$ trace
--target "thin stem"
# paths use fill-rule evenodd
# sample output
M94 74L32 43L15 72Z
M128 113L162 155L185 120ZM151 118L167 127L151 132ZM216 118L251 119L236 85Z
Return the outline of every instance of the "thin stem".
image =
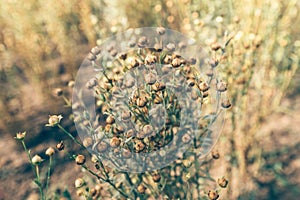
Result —
M46 198L48 190L50 179L51 170L52 162L52 156L50 156L48 169L47 176L46 185L45 194L45 198Z
M72 139L72 140L83 148L86 149L74 136L71 136L73 135L66 130L59 124L56 125L60 128L58 129L60 129Z
M33 172L35 176L36 177L37 177L36 172L34 168L34 164L32 162L32 158L29 151L26 146L25 142L23 140L21 141L24 149L27 154L30 164L32 168Z
M40 192L41 198L43 200L45 200L45 198L42 187L39 174L39 168L37 164L36 166L36 183L38 186Z

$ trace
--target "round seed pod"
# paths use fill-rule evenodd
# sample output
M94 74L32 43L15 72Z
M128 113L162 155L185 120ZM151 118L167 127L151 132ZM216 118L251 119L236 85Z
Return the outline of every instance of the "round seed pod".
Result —
M86 160L84 155L77 155L75 159L76 164L79 165L83 165L84 164Z
M174 51L175 49L175 44L173 43L169 43L166 45L166 49L170 51Z
M138 140L135 144L135 148L137 152L140 152L144 150L145 149L145 145L142 141Z
M58 97L63 95L63 90L60 88L56 88L55 90L54 88L53 94Z
M158 173L154 173L153 175L152 173L152 178L154 182L159 182L161 179L161 175Z
M106 151L108 149L108 145L104 142L100 142L97 146L97 148L98 152L102 153Z
M212 158L215 159L219 159L220 158L220 154L219 154L218 150L213 150L211 154L212 154Z
M93 139L91 137L87 137L85 138L84 138L83 142L83 146L88 147L92 146L93 142Z
M96 46L92 48L90 52L95 55L97 55L101 53L101 49L97 46Z
M220 187L225 188L226 188L228 184L228 180L226 179L224 178L226 177L221 177L223 178L218 178L217 182Z
M51 147L50 147L46 150L45 154L49 156L50 156L54 155L55 151L55 149Z
M145 97L140 97L142 98L137 98L136 103L137 106L140 107L144 107L147 103L147 101Z
M56 145L56 148L60 151L62 151L64 148L64 143L65 142L61 141Z
M38 155L36 155L32 157L31 161L33 165L38 165L44 160Z
M209 85L205 82L201 82L199 85L199 87L200 91L204 92L208 90L209 89Z
M122 152L122 156L127 159L131 157L132 154L130 150L126 149L123 149Z
M156 52L161 52L162 50L162 45L157 43L153 45L155 46L153 47Z
M231 106L231 104L229 100L227 99L225 100L221 103L221 106L224 108L230 108Z
M143 194L145 193L146 189L146 187L144 185L140 184L137 188L138 193Z
M76 188L81 188L85 183L84 179L80 178L77 178L75 181L75 185L74 183L75 187Z
M163 27L159 27L156 29L156 33L159 35L161 35L165 34L165 28Z
M149 65L153 64L157 62L157 57L153 55L149 54L148 54L145 59L145 64Z
M217 83L217 89L219 92L223 92L227 90L227 84L225 82L221 81Z
M150 73L146 75L145 78L145 82L150 85L153 85L156 81L156 76L152 73Z
M209 190L208 194L208 198L211 200L217 200L219 197L219 193L218 195L217 191L213 191Z
M121 141L118 137L114 137L112 138L111 138L110 142L110 146L114 148L118 147L119 145L120 147Z
M179 58L175 58L174 60L173 58L171 65L175 68L179 67L181 64L181 60Z
M172 56L168 55L166 55L164 59L164 63L167 64L171 64L172 60Z
M109 124L113 124L115 121L114 117L110 115L106 118L106 123Z
M129 111L124 111L123 113L122 111L121 118L123 121L127 121L130 120L131 116L131 112Z
M218 43L215 43L211 45L211 49L214 51L218 51L221 47L222 46Z

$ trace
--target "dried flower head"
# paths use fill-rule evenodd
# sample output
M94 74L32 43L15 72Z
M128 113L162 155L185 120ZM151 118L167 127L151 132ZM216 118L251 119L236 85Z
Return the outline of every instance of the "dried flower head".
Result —
M54 126L58 125L63 117L61 116L63 115L49 115L48 125L47 123L46 126L54 127Z
M20 140L24 140L24 139L26 135L26 131L22 132L20 132L16 133L16 135L15 139Z
M161 35L165 34L165 28L163 27L158 27L156 30L157 34Z
M32 160L31 160L34 165L38 165L44 160L38 155L36 155L32 157Z
M50 147L46 150L45 154L49 156L50 156L54 155L55 151L55 149L51 147Z

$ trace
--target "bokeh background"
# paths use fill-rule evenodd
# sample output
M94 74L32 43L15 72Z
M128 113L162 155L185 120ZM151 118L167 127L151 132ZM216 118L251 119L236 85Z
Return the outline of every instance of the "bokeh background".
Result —
M227 113L225 126L215 148L220 154L220 159L211 163L209 167L212 175L217 177L225 175L229 181L229 186L222 194L222 199L296 199L300 194L300 78L299 70L300 44L300 2L296 0L285 1L281 0L245 0L241 1L231 0L210 1L206 0L155 0L149 1L127 0L122 1L94 0L59 0L53 1L31 0L0 0L0 7L0 129L1 134L0 147L0 199L36 199L36 189L32 181L33 176L25 155L20 146L13 138L16 132L26 130L28 134L26 141L34 153L42 153L48 146L52 146L65 137L58 131L44 127L50 114L62 114L67 117L71 112L70 108L65 106L63 99L53 95L53 90L58 87L62 88L66 97L70 97L72 90L68 86L69 81L74 80L78 68L90 49L111 35L131 28L161 26L179 31L199 41L207 51L212 53L210 46L217 42L223 44L225 37L232 36L225 57L219 67L223 78L227 81L232 107ZM62 156L57 157L51 187L52 192L62 193L67 189L76 200L73 184L75 175L80 170ZM63 125L75 133L72 121L65 119Z

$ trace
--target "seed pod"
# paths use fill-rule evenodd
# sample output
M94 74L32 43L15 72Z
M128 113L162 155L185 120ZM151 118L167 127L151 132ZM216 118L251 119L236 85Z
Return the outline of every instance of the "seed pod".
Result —
M108 147L108 145L104 142L100 142L97 146L97 148L98 152L102 153L106 151Z
M127 56L127 53L123 53L125 52L121 53L120 53L118 57L122 60L126 60Z
M193 79L188 79L187 82L187 84L191 87L195 85L195 80Z
M114 117L111 115L109 115L106 119L106 123L109 124L113 124L115 121Z
M221 47L222 46L218 43L215 43L211 45L211 49L214 51L216 51L220 49Z
M31 161L33 165L38 165L44 160L38 155L36 155L32 157Z
M86 83L86 87L87 89L91 89L97 85L98 83L98 82L97 78L93 78L91 79Z
M64 143L65 142L61 141L56 145L56 148L60 151L62 151L64 148Z
M164 63L166 64L170 64L172 61L172 56L168 55L166 55L164 59Z
M167 50L172 51L176 50L175 49L175 44L173 43L168 43L166 46Z
M195 65L197 61L195 58L190 58L186 61L191 65Z
M231 106L231 104L229 100L227 99L225 100L221 103L221 106L224 108L230 108Z
M215 59L213 59L209 61L210 66L213 68L217 67L219 63L219 61Z
M227 84L225 82L221 81L217 83L217 89L219 92L223 92L227 90Z
M159 27L156 29L156 33L159 35L161 35L165 34L165 28L163 27Z
M128 121L131 117L131 112L129 111L124 111L123 113L122 111L121 118L123 121Z
M140 107L144 107L147 103L147 99L144 97L140 97L142 98L137 98L136 103L137 106Z
M206 75L210 77L212 77L214 74L214 72L212 68L210 68L210 69L206 71Z
M226 188L227 184L228 186L228 181L229 180L225 179L225 177L221 177L223 178L218 178L217 182L220 187L225 188Z
M138 140L135 144L135 148L137 152L140 152L144 150L145 149L145 145L142 141Z
M122 152L122 156L127 159L131 157L131 155L132 155L130 150L126 149L123 149Z
M110 141L110 146L114 148L118 147L119 145L120 147L121 141L118 137L112 137Z
M63 90L60 88L56 88L55 90L54 88L53 94L58 97L62 95L63 95Z
M153 45L155 46L153 47L155 51L160 52L162 51L162 45L157 43Z
M161 91L165 89L165 84L162 82L156 82L156 83L152 85L152 89L156 92Z
M140 184L137 188L138 193L143 194L145 193L146 187L144 185Z
M93 139L91 137L87 137L85 138L84 138L83 142L83 146L88 147L90 147L93 143Z
M90 52L87 57L87 59L91 61L95 61L97 57L92 53Z
M156 81L156 76L152 73L148 73L150 74L146 74L145 78L145 82L150 85L153 85Z
M175 68L179 67L181 64L181 60L179 58L175 58L174 60L173 58L171 65Z
M185 43L183 42L179 42L178 45L179 48L182 49L186 48L187 47Z
M111 56L114 57L118 54L117 50L115 49L113 49L110 53Z
M160 96L156 94L154 100L153 101L155 104L159 104L163 102L163 100Z
M131 41L128 43L129 47L133 48L131 47L133 47L137 44L136 43L135 41Z
M143 130L143 133L147 136L151 135L153 132L153 127L150 125L148 124L144 126L142 130Z
M90 52L95 55L97 55L101 53L101 49L97 46L96 46L92 48Z
M208 194L208 198L211 200L217 200L219 197L219 193L218 195L217 191L213 191L209 190Z
M218 150L213 150L211 154L212 154L212 158L215 159L219 159L220 158L220 154L219 154Z
M50 147L46 150L45 154L49 156L50 156L54 155L55 151L55 149L51 147Z
M161 179L161 175L158 173L154 173L153 175L152 173L152 178L154 182L159 182Z
M77 178L75 181L75 185L74 183L75 187L76 188L81 188L85 183L85 181L81 178Z
M138 47L142 48L143 47L147 45L148 44L148 40L145 36L141 36L143 37L139 38L138 43Z
M86 160L85 161L85 156L83 155L77 155L75 159L76 164L79 165L83 165L84 164Z
M200 91L204 92L208 90L209 89L209 85L205 82L201 82L199 85L199 87Z
M190 142L191 140L191 136L189 134L185 133L182 137L182 142L186 144Z
M51 126L51 127L55 126L60 123L61 119L63 118L62 115L49 115L49 117L48 124L45 126Z

